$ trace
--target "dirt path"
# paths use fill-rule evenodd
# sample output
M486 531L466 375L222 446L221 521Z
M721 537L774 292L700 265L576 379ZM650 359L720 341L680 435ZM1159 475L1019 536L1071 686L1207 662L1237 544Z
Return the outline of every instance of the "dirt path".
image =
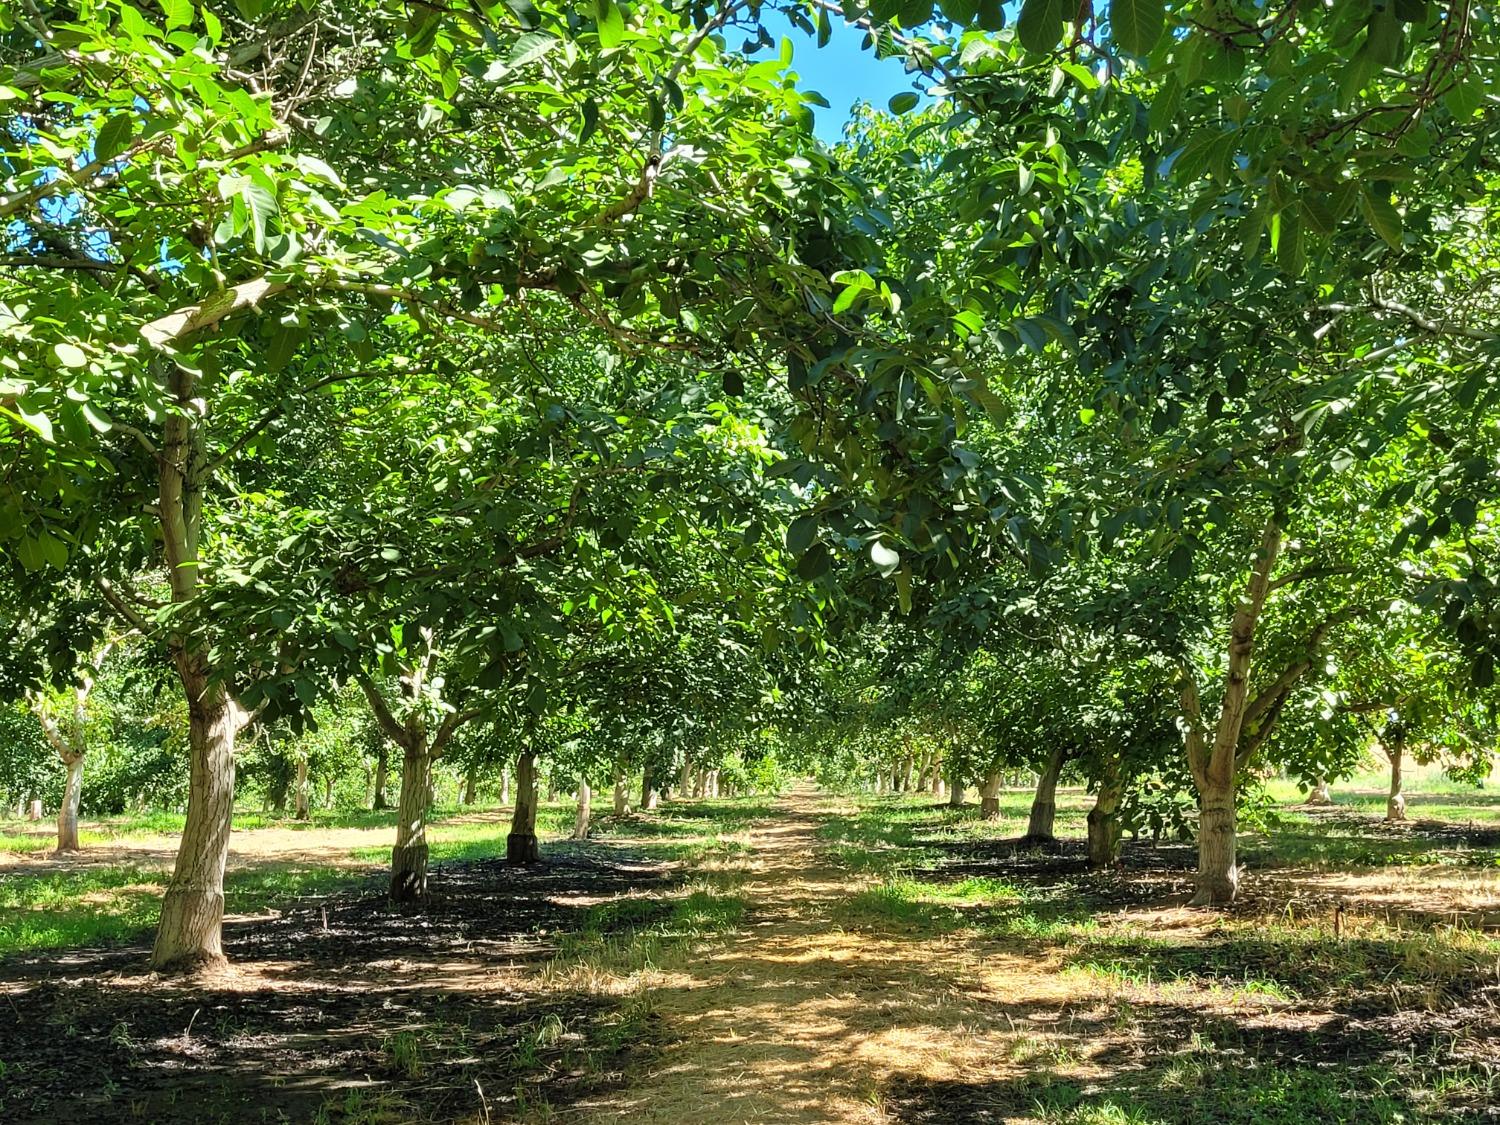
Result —
M747 923L738 934L690 968L663 981L655 1007L666 1048L625 1090L580 1108L579 1120L650 1122L879 1122L926 1119L901 1091L933 1091L959 1081L966 1087L1014 1082L1023 1068L1012 1062L1017 1031L1033 1020L1049 1026L1077 996L1077 985L1064 983L1048 966L991 948L982 959L965 941L929 937L920 942L845 930L839 925L840 906L859 885L824 857L817 827L842 810L837 800L800 788L782 797L777 818L753 826L743 894L748 901Z

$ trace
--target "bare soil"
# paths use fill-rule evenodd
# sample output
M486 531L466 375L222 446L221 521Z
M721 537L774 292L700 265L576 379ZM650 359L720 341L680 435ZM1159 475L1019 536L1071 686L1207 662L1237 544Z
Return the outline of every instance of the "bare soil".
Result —
M624 1060L609 1035L620 1003L612 998L540 990L536 974L590 904L670 878L660 867L574 851L534 868L513 868L498 860L443 864L434 873L440 895L423 913L396 913L385 904L379 879L354 893L310 901L273 918L226 925L227 972L191 979L158 978L144 970L147 947L43 953L0 961L0 1061L0 1119L9 1122L126 1121L177 1123L332 1120L389 1121L508 1121L540 1079L556 1107L619 1082Z

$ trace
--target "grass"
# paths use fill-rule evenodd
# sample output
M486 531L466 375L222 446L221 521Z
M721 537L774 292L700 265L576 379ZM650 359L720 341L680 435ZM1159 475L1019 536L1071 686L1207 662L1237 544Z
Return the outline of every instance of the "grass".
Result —
M55 868L21 868L0 874L0 953L141 941L155 923L170 873L169 864L137 861L122 864ZM258 913L310 895L324 894L355 885L390 858L389 842L349 849L328 863L264 859L228 869L225 878L225 912L230 915ZM479 810L441 810L428 827L432 862L490 858L504 855L506 829L504 823L455 821L457 814ZM394 813L357 810L303 822L268 821L258 814L235 816L235 831L252 832L261 827L292 828L309 833L309 845L315 845L318 831L333 828L394 829ZM83 846L118 843L182 830L182 817L172 813L111 819L82 834ZM572 827L572 806L556 804L541 807L537 825L543 836L556 838ZM0 850L33 851L41 849L27 846L39 837L0 836ZM51 835L40 837L41 848L51 848Z
M0 874L0 953L128 942L142 939L155 923L170 872L168 864L137 860L121 864L73 867L23 867ZM668 804L653 813L601 823L603 839L631 838L633 849L653 858L692 864L745 854L748 844L729 835L768 815L771 806L766 799L742 798ZM263 858L225 872L225 913L254 914L306 896L324 894L352 886L389 861L390 841L349 848L323 864ZM502 819L468 820L466 815L495 811L481 808L441 809L429 820L430 863L496 858L505 854L506 825ZM316 814L311 822L273 820L256 813L235 816L235 831L251 832L268 827L307 832L309 847L316 846L319 831L339 828L394 829L395 812L352 811ZM81 838L85 847L148 839L182 831L182 816L158 812L93 822ZM0 827L0 849L22 852L49 849L54 841L43 825L14 821ZM575 811L571 802L553 802L538 809L538 832L545 839L564 837L571 833Z
M1331 893L1259 903L1229 914L1183 913L1164 926L1159 911L1178 909L1190 870L1163 878L1155 872L1094 875L1083 872L1076 845L1054 864L1013 857L1008 845L1024 832L1030 793L1004 793L999 821L936 806L926 795L861 797L851 815L821 825L824 855L846 871L855 885L835 908L839 925L901 940L969 950L976 966L999 954L1025 966L1072 998L1066 1024L1021 1024L1033 1005L1017 983L1019 1015L999 1048L1023 1071L1018 1079L976 1079L965 1092L940 1087L933 1099L968 1098L1005 1116L1030 1116L1052 1125L1139 1125L1205 1121L1239 1123L1446 1121L1498 1104L1500 1069L1488 1062L1489 1021L1463 1015L1500 976L1500 939L1472 927L1475 910L1438 925L1440 911L1365 909L1351 891L1336 933ZM1424 872L1481 899L1500 856L1485 833L1500 822L1500 796L1419 774L1408 787L1408 826L1384 825L1383 777L1358 778L1336 792L1333 811L1308 811L1296 786L1272 786L1282 805L1268 834L1244 832L1240 849L1255 874L1274 874L1282 888L1313 874L1365 872L1363 884L1430 902L1434 884L1415 878ZM1393 1017L1406 1038L1344 1037L1349 1012ZM1088 796L1075 789L1059 792L1058 837L1081 837Z

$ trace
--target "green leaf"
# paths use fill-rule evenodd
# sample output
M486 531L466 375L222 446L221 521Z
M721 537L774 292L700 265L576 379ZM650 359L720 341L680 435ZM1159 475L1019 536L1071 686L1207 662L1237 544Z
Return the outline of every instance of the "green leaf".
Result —
M1164 0L1111 0L1110 9L1111 34L1114 42L1120 49L1130 54L1141 56L1149 54L1160 39L1164 24Z
M1374 231L1393 248L1398 249L1402 248L1402 218L1388 197L1365 188L1362 194L1362 203L1366 219Z
M88 362L87 355L77 346L68 342L59 342L54 345L53 351L60 364L66 368L77 369L85 367Z
M1193 569L1193 553L1190 547L1184 544L1179 544L1170 554L1167 563L1168 574L1176 580L1182 581L1192 576Z
M945 17L957 24L967 25L976 18L982 6L978 0L940 0L939 7Z
M1024 47L1033 52L1043 53L1052 51L1062 39L1065 8L1062 0L1024 0L1017 26L1017 36Z
M805 580L813 580L828 572L831 567L832 558L828 549L821 544L817 544L800 558L796 566L796 574Z
M66 543L62 540L46 531L41 531L37 537L37 544L44 561L56 570L61 571L66 568L69 553Z
M162 7L165 15L165 26L168 31L180 27L187 27L192 24L194 15L194 8L192 0L161 0Z
M920 95L910 90L893 95L890 99L888 104L892 113L899 115L906 113L917 106L920 100Z
M1493 654L1487 652L1481 654L1476 660L1472 670L1472 678L1475 686L1481 688L1491 688L1495 682L1495 658Z
M1005 26L1005 13L1002 0L980 0L978 7L978 22L981 29L991 31L1001 31Z
M135 117L133 112L126 111L113 115L99 131L95 139L94 152L96 160L107 161L112 159L127 147L135 132Z
M507 60L507 66L514 68L520 67L543 57L560 43L558 39L544 32L535 31L525 33L518 38Z
M614 0L595 0L595 15L600 45L606 49L618 46L623 40L625 28L623 15L619 6Z
M819 515L815 512L808 512L792 521L786 532L786 548L791 555L800 556L806 552L812 543L819 525Z

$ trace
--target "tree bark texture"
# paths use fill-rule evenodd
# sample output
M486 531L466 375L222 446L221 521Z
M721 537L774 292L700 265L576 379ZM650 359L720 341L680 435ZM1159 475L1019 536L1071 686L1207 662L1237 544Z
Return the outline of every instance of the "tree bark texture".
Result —
M510 832L507 837L507 862L521 865L539 862L540 856L536 828L536 818L538 803L538 782L535 754L529 751L521 754L517 762L515 804Z
M988 820L998 820L1000 816L1000 808L999 795L1004 777L998 768L987 775L981 787L981 818Z
M1066 757L1066 750L1060 747L1053 750L1040 773L1031 809L1027 832L1025 838L1027 842L1043 844L1055 842L1056 789Z
M424 739L419 739L412 745L404 748L398 803L396 844L393 848L389 892L390 901L395 904L420 904L427 899L428 860L430 852L425 833L430 793L431 759Z
M176 662L188 701L190 778L186 818L172 877L165 893L150 966L159 971L181 971L222 964L223 879L230 836L234 786L234 745L242 714L219 683L213 683L192 654L178 651Z

